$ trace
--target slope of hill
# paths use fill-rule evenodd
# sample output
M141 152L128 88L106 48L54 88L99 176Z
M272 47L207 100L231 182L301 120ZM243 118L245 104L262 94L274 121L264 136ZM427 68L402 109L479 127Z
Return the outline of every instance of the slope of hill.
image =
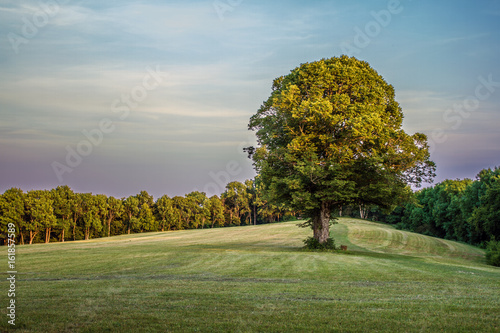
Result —
M353 219L342 219L331 229L337 245L348 245L348 253L330 253L301 251L302 240L312 233L309 229L297 228L294 222L255 226L128 235L96 240L18 247L16 299L17 328L19 332L94 332L117 331L123 332L150 331L248 332L403 331L498 331L500 327L500 269L485 265L482 250L466 245L396 230L389 226ZM3 318L0 329L7 330L6 309L3 305L0 314ZM4 301L8 286L3 277L0 283ZM7 271L5 260L0 266L2 273Z

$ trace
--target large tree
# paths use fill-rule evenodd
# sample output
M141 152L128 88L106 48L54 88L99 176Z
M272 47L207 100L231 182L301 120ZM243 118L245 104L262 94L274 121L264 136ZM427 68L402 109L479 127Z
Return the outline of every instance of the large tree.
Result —
M249 149L257 171L266 187L266 191L273 202L284 203L308 217L316 240L323 244L328 240L331 211L346 204L365 206L375 205L390 210L410 191L409 184L419 185L423 181L430 181L434 175L435 164L430 161L426 136L419 133L409 135L402 130L403 113L400 105L396 102L394 89L368 63L352 57L342 56L303 64L287 75L274 79L271 96L250 119L249 129L255 130L259 147Z

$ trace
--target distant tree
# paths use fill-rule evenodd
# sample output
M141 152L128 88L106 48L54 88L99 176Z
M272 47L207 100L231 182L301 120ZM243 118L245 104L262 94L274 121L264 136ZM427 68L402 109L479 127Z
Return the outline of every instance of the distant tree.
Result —
M75 196L74 196L70 206L71 206L71 214L70 227L72 230L72 236L73 240L76 240L77 235L76 234L78 223L78 222L83 216L83 199L84 195L80 193L75 193Z
M226 184L226 191L222 195L224 202L226 208L229 214L229 223L235 225L240 225L242 221L241 222L241 217L245 214L250 212L249 198L246 186L240 182L234 181Z
M142 208L143 204L147 204L150 208L153 207L154 203L154 199L153 196L149 195L147 191L141 191L140 193L136 195L136 199L137 198L139 202L138 206Z
M53 209L53 201L51 198L50 192L43 190L33 190L27 192L25 203L25 211L28 222L27 228L29 232L29 244L32 244L36 236L41 230L45 230L45 238L44 236L45 243L49 243L51 230L55 226L57 221Z
M477 176L477 181L472 185L467 193L468 197L464 206L468 218L468 222L471 226L471 243L485 246L484 245L490 240L492 236L500 240L500 167L493 169L483 169Z
M13 223L16 225L17 233L20 238L21 244L24 244L24 240L23 231L27 228L26 223L24 219L25 211L25 195L21 189L12 188L5 191L0 197L0 234L7 235L8 224Z
M137 218L137 214L139 213L139 200L136 196L131 196L123 200L123 205L125 213L126 214L128 218L127 223L127 233L130 234L133 222L132 218Z
M101 202L100 198L96 196L91 193L85 193L81 194L82 202L82 209L83 213L82 220L83 224L84 236L85 240L89 240L91 236L91 232L100 232L102 229L102 222L100 218L100 212L101 208L100 206Z
M195 191L186 195L186 199L190 200L191 214L192 218L191 222L193 228L198 228L201 224L201 228L204 228L205 222L209 218L210 214L208 207L208 199L204 192Z
M107 198L108 215L107 216L107 236L110 237L111 231L111 224L119 217L124 213L124 209L122 201L111 196Z
M155 205L159 223L160 231L164 231L165 229L170 230L174 224L175 218L174 213L174 209L172 205L172 200L169 196L165 195L158 199Z
M209 214L211 223L211 227L214 228L215 226L220 227L224 226L225 219L224 216L224 206L222 201L217 195L213 195L209 200L208 205Z
M144 202L140 208L139 217L138 217L140 225L141 231L157 231L156 221L153 214L152 210L148 204Z
M101 233L101 236L103 236L107 233L104 227L109 214L108 212L109 210L108 198L106 195L102 194L98 194L94 196L95 198L98 209L99 220L101 224L101 228L99 229L98 233ZM94 236L98 236L97 232Z
M175 222L176 220L175 227L176 230L189 229L191 225L190 221L191 221L193 213L193 201L188 198L179 196L172 197L172 202L174 210Z
M65 185L66 186L59 186L51 191L52 197L54 201L54 212L58 221L57 226L61 231L61 242L65 242L65 231L70 227L72 215L72 206L75 199L75 195L71 188Z
M308 225L312 226L314 238L321 244L327 242L332 211L344 205L356 203L365 206L375 205L390 210L410 194L409 184L419 185L423 181L429 181L434 175L434 163L430 161L426 136L422 134L407 135L401 127L403 116L401 108L395 100L394 88L365 62L344 56L303 64L288 75L274 80L271 96L250 120L249 129L256 131L259 148L249 148L257 171L260 175L272 201L285 204L295 210L301 211L310 219Z

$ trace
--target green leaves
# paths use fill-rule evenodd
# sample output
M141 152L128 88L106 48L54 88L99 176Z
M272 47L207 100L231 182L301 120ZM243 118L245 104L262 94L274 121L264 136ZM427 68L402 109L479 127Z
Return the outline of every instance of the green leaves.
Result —
M433 178L434 165L429 159L427 139L423 134L408 135L401 128L403 116L401 108L395 100L394 88L365 62L345 56L302 64L287 75L274 80L271 96L250 120L249 128L256 131L259 146L253 155L254 164L264 183L269 196L278 203L284 203L311 216L316 215L323 202L332 208L347 204L358 203L363 206L378 205L385 209L393 207L407 195L409 183L417 185Z

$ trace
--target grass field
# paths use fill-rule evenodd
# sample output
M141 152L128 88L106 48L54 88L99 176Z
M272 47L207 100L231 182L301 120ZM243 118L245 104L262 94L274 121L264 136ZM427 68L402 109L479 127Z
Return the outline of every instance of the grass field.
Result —
M396 230L389 226L352 219L342 219L331 230L337 245L348 245L348 253L307 252L300 249L303 240L312 233L310 229L297 228L295 222L245 227L139 234L87 241L17 247L16 332L337 332L438 332L500 332L500 269L485 265L482 250L466 245ZM8 330L6 311L8 286L3 272L0 287L2 304L0 330ZM0 266L2 272L8 271L5 258Z

